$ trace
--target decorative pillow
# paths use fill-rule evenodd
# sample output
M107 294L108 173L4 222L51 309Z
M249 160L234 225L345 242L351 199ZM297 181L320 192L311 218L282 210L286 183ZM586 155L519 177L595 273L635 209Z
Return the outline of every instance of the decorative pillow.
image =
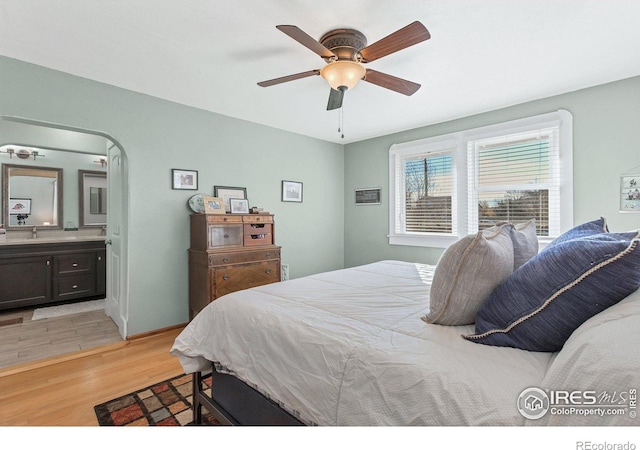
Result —
M568 240L547 248L521 267L489 296L478 312L476 320L475 334L464 336L467 340L490 345L514 347L532 351L554 352L560 350L573 331L589 318L617 303L640 287L640 232L628 233L605 233Z
M603 217L596 220L579 225L558 236L557 238L547 245L547 247L555 245L568 240L604 233L608 233L609 231L605 218Z
M462 325L474 323L476 314L486 297L513 272L513 246L510 235L511 225L504 224L462 238L445 250L436 267L430 293L430 312L423 318L424 322L445 325Z
M527 222L514 225L511 229L511 234L510 232L514 250L514 271L533 257L537 255L539 250L539 242L537 237L537 233L535 219L532 219Z

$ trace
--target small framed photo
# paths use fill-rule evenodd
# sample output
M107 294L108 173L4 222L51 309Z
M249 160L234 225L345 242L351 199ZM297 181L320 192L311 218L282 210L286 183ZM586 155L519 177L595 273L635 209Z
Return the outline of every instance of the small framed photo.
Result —
M21 198L9 198L9 211L10 215L27 215L31 214L31 199Z
M303 183L301 182L282 180L282 202L303 202Z
M231 213L238 214L249 214L248 200L244 199L232 198L231 197L230 202Z
M620 186L621 186L620 203L620 212L631 212L640 213L640 174L636 175L626 175L622 176Z
M172 169L172 189L193 190L198 190L198 171L192 170Z
M226 212L231 212L231 208L230 199L247 199L247 192L245 187L214 186L214 196L222 198L224 200L225 208Z
M359 188L355 190L355 205L377 205L381 204L381 188Z
M222 198L205 196L203 199L204 206L204 210L205 214L225 214L224 202Z

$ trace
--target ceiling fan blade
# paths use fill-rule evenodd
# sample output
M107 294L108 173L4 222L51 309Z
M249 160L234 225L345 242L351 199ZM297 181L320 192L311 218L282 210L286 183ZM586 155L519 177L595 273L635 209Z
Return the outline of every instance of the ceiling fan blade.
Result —
M403 79L370 69L367 69L364 80L368 82L393 91L409 96L415 93L422 85Z
M344 91L347 89L343 89L337 90L332 88L330 91L330 94L327 106L327 110L332 110L341 108L344 96Z
M336 57L336 55L319 42L294 25L279 25L275 27L314 52L324 58L331 58Z
M426 40L430 38L430 34L424 25L418 21L416 21L380 40L366 47L360 51L364 63L370 62Z
M317 70L313 70L291 75L286 76L264 81L257 83L260 87L267 87L299 79L320 74L320 70L316 69Z

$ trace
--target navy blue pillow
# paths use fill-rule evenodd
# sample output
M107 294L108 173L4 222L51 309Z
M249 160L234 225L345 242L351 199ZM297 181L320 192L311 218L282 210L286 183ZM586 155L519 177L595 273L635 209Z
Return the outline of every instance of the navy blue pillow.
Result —
M489 295L479 310L476 319L475 334L463 336L467 340L488 345L513 347L533 351L555 352L560 350L573 331L589 318L617 303L640 287L640 232L627 233L605 233L572 239L549 246L518 269Z
M573 228L562 234L546 246L552 246L565 241L603 233L608 233L609 231L605 218L601 217L601 218L590 222L584 223Z

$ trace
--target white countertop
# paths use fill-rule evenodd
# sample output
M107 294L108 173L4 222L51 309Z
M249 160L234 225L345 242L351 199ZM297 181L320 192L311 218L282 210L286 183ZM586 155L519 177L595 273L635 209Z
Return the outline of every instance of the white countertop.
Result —
M14 239L8 239L0 242L0 245L23 245L46 244L53 243L76 242L103 241L107 238L104 236L68 236L62 237L26 238Z

